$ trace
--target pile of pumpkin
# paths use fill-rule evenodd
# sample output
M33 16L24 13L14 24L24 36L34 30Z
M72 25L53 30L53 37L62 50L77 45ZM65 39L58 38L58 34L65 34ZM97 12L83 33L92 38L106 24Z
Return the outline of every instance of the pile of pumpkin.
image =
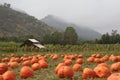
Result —
M12 56L9 60L7 57L2 59L0 65L0 80L17 80L16 76L14 72L8 69L10 68L14 69L19 67L21 63L22 66L20 70L20 75L21 79L24 79L29 78L34 76L34 71L39 70L42 68L48 68L48 64L45 57L44 57L40 55L34 56L25 57L17 58L19 57L14 57L13 53Z
M120 73L113 73L116 71L120 71L120 56L116 56L112 55L109 57L108 55L104 55L102 58L100 54L93 54L88 58L87 58L86 62L91 63L89 62L98 63L96 67L94 69L88 68L86 68L82 69L83 59L82 60L83 56L81 55L76 56L74 55L70 55L66 56L66 54L63 58L63 62L59 64L58 65L55 70L56 74L61 78L72 78L75 72L80 71L82 71L82 79L97 78L107 78L107 80L120 80ZM108 61L112 61L116 62L114 63L109 67L107 63L106 62L106 61L110 60ZM71 65L73 60L74 60L76 59L75 63L71 68L70 65ZM76 58L77 56L77 60Z
M7 57L1 59L0 68L0 80L17 80L16 76L14 72L8 69L10 68L14 69L17 68L22 65L22 67L20 69L20 75L21 79L24 79L29 78L34 76L34 71L39 70L42 68L48 68L48 67L50 63L47 62L47 58L50 57L51 59L56 61L60 57L62 57L62 62L57 65L55 69L55 73L57 74L59 78L71 78L73 77L75 72L81 71L82 73L82 79L97 78L107 78L107 80L120 80L120 73L115 73L113 72L120 71L120 56L116 56L112 55L110 57L107 55L103 55L105 56L101 57L101 54L92 54L89 58L88 57L84 63L83 59L83 55L81 54L62 55L52 54L47 54L43 56L38 54L39 55L33 55L29 56L23 55L23 56L19 58L20 57L15 57L14 53L13 55L12 53L10 59ZM92 69L93 68L87 68L87 67L83 69L82 66L85 63L97 63L97 66ZM113 61L114 63L109 67L107 63L106 62L108 61ZM72 66L73 60L75 62Z

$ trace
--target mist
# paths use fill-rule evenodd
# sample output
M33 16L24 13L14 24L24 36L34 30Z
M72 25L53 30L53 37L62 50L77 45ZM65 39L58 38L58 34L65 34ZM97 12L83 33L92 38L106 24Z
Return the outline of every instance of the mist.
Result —
M78 25L82 25L93 29L103 34L108 32L111 33L112 29L114 30L118 30L119 34L120 32L120 0L0 0L1 5L2 4L6 2L6 3L10 3L12 8L18 9L19 10L24 11L30 15L31 15L39 19L39 20L50 14L53 15L58 16L58 17L63 19L69 22L70 22L74 23Z

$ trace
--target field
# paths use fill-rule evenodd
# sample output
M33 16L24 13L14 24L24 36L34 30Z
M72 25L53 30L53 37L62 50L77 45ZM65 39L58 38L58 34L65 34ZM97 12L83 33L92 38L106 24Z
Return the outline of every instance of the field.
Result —
M20 48L19 45L21 44L17 43L11 42L10 43L0 42L0 58L1 62L8 64L9 64L10 61L15 62L17 60L15 60L16 58L20 60L17 67L13 68L9 65L8 70L10 70L14 72L16 76L17 80L83 80L82 78L83 70L86 68L94 69L98 64L103 63L99 60L102 58L106 55L109 57L109 59L103 62L107 63L107 64L110 68L112 64L120 61L118 58L114 59L110 59L110 58L111 55L115 57L120 56L120 44L111 44L106 45L94 44L74 45L68 45L64 46L58 45L45 45L46 47L46 49L42 49L38 50L39 49L33 49L33 47L26 47ZM33 58L37 58L39 60L44 59L45 61L48 65L48 67L44 68L41 67L39 70L34 71L34 76L30 78L22 79L20 77L20 71L23 66L23 62L27 61L31 61ZM82 66L82 70L74 71L74 75L72 77L68 78L59 78L58 74L56 74L55 70L58 64L67 61L65 60L70 59L71 61L71 63L64 63L68 66L72 68L73 68L73 66L79 58L80 59L83 61L79 64ZM108 76L101 78L100 77L90 78L84 79L87 80L107 80L107 78ZM91 55L92 57L93 55L95 61L95 57L98 59L94 62L88 62L87 60ZM116 71L111 71L111 73L113 73L120 72L120 70ZM52 58L55 56L57 56L57 58ZM30 64L30 67L32 67L32 64ZM95 56L93 54L98 54ZM6 58L7 58L7 60L3 60ZM99 55L98 57L96 57L96 56ZM79 56L82 55L82 57Z

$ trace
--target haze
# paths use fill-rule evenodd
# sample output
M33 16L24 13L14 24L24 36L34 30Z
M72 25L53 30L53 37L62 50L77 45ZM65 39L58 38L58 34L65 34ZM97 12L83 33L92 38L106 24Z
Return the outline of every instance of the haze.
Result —
M57 16L69 22L72 22L77 24L80 25L86 26L91 28L103 34L104 33L108 32L111 33L112 29L117 30L120 34L120 0L0 0L0 3L5 3L3 2L10 3L12 7L17 9L22 10L31 15L37 17L35 18L41 19L50 14L53 15Z

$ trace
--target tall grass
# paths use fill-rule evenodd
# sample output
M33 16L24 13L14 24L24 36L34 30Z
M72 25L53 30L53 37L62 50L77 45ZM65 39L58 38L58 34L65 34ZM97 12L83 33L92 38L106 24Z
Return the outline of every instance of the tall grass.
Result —
M120 44L91 44L77 45L58 45L60 44L56 45L49 44L47 45L43 45L47 48L41 49L31 47L33 46L29 47L28 46L20 47L20 43L10 42L0 42L0 52L48 52L52 53L53 51L53 53L57 52L55 53L60 52L64 53L71 52L71 53L74 52L78 53L83 52L87 52L92 53L101 52L105 53L104 52L108 53L107 52L109 53L110 52L112 53L113 51L113 54L119 52L120 52Z

